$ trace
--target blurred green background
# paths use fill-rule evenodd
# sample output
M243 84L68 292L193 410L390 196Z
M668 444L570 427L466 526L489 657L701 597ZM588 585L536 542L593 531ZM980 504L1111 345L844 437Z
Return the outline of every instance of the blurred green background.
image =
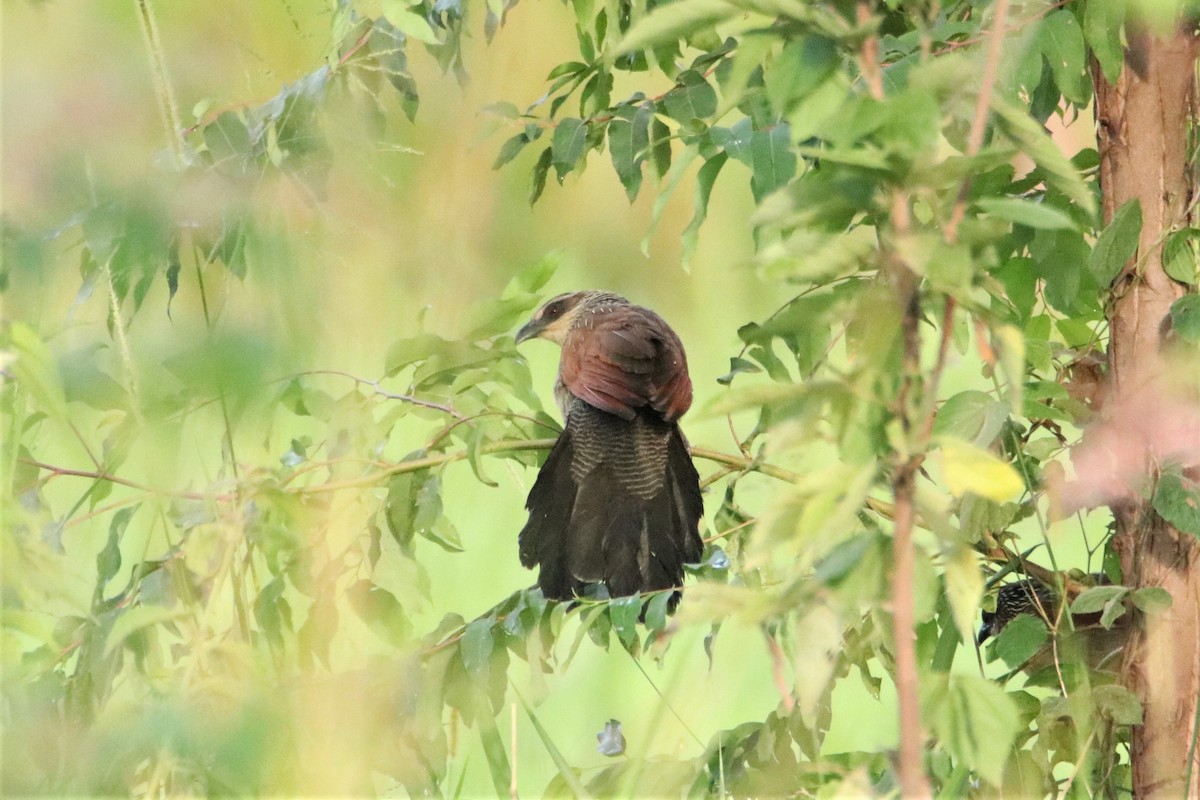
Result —
M500 144L518 129L484 109L502 100L523 108L543 94L548 71L577 55L569 6L548 2L519 4L489 46L475 20L463 50L469 81L461 86L418 47L408 57L422 97L415 124L405 121L393 96L386 96L383 128L373 126L349 98L333 99L320 116L332 166L319 186L268 176L249 188L221 177L185 182L160 167L166 143L152 67L134 2L6 2L3 9L3 215L26 235L7 252L10 285L3 296L5 320L26 322L47 341L69 395L91 397L111 390L104 376L124 376L150 411L137 427L120 475L137 483L179 491L201 491L227 479L222 411L212 403L183 414L154 414L167 398L221 380L236 397L233 445L243 469L271 468L302 430L278 427L269 404L279 381L306 371L333 370L378 380L390 344L421 329L454 338L463 334L471 306L498 293L520 268L558 249L563 261L545 294L585 287L610 288L660 312L677 329L687 348L697 401L683 428L695 446L737 452L726 418L702 414L739 347L737 326L766 316L795 292L753 271L748 174L735 164L715 191L691 269L682 268L680 234L693 214L691 176L671 196L643 254L656 194L649 182L631 206L604 153L592 155L588 171L551 185L534 208L527 203L534 147L504 169L491 169ZM661 669L645 658L646 676L619 646L605 652L586 642L567 671L532 680L524 663L514 662L512 677L572 766L602 766L594 736L611 717L620 720L633 755L698 755L715 731L762 718L779 703L769 650L758 627L732 621L717 636L711 665L701 652L708 626L683 626ZM320 0L235 2L155 5L171 88L185 126L267 99L320 66L329 48L331 3ZM218 269L205 270L205 298L187 267L172 299L167 280L155 279L127 329L129 364L107 330L109 299L101 283L82 290L73 216L108 194L124 198L147 215L202 225L231 208L251 206L259 227L247 249L244 279ZM464 462L448 468L442 502L466 549L456 554L422 543L419 557L430 577L430 599L407 610L418 634L432 630L446 612L472 618L535 578L517 563L516 541L534 471L508 461L490 472L499 487L482 485ZM359 766L350 729L369 739L372 696L350 692L348 702L325 696L264 714L330 735L310 764L276 764L277 771L323 776L313 791L351 792ZM52 617L86 610L110 517L80 513L60 534L65 559L44 576L60 594L43 608ZM877 702L851 680L839 686L825 752L889 748L897 735L890 683ZM539 794L557 769L519 705L513 745L504 717L499 729L515 753L520 790ZM493 792L482 748L467 726L457 726L450 775L468 797ZM365 536L360 498L339 496L318 528L295 535L321 535L347 545ZM88 454L66 428L48 426L37 438L40 461L87 469ZM86 440L102 441L124 424L126 414L72 401L71 420ZM388 650L367 633L337 638L331 667L353 672ZM171 545L166 521L139 526L120 543L127 566ZM522 347L545 407L551 411L557 348L536 341ZM63 476L45 485L46 514L60 516L79 500L82 484ZM249 751L270 759L272 732L242 728ZM746 481L740 499L751 508L774 488L764 477ZM970 359L947 375L950 390L979 380ZM317 380L336 396L353 388L349 379L329 374ZM264 665L241 664L251 677L248 686L272 673ZM137 729L138 699L119 712ZM393 442L380 460L401 458L405 442ZM143 733L170 729L171 723L144 721ZM5 643L17 655L29 644L18 637ZM428 431L421 426L407 444L417 447ZM753 421L734 420L744 437Z

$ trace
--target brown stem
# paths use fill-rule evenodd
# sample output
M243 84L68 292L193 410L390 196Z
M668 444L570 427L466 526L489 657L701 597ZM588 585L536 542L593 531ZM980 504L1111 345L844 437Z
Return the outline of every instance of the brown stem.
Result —
M930 796L931 788L923 767L923 736L921 728L915 641L915 604L913 591L914 551L912 536L915 519L915 477L922 453L918 442L908 441L906 453L897 453L898 463L893 476L894 515L891 603L895 657L895 679L898 697L900 734L898 771L901 793L904 798L924 798ZM919 308L916 277L891 245L885 243L880 254L885 272L891 280L902 315L903 372L893 411L908 439L913 428L909 405L919 377ZM861 73L872 97L881 102L886 99L878 56L879 44L875 35L864 38L859 55ZM898 186L892 189L890 220L894 238L903 238L910 231L911 219L907 198ZM859 0L855 11L860 28L872 20L871 4L866 0Z

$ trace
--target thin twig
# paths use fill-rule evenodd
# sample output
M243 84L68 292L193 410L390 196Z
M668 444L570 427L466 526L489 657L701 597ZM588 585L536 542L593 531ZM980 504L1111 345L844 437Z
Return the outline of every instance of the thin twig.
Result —
M988 49L979 92L964 154L969 159L976 155L982 146L990 104L1006 33L1005 29L1008 14L1009 0L995 0L993 24L989 36ZM943 229L946 241L952 244L957 241L958 228L964 216L971 183L971 171L967 172L960 185L958 194L949 219Z
M313 370L297 373L294 377L318 375L328 375L344 377L353 381L358 384L370 387L376 395L422 407L438 410L458 420L466 420L465 416L454 410L451 406L419 398L412 395L392 392L382 388L379 381L360 377L347 372L336 370L324 369L320 370Z
M922 451L919 442L910 441L893 474L894 518L892 543L893 569L891 584L891 604L895 658L895 681L898 697L900 734L898 771L901 793L904 798L924 798L930 796L931 789L923 768L923 739L918 698L918 676L916 659L914 582L915 554L912 538L915 519L915 479ZM882 243L881 261L892 281L902 316L902 380L895 402L894 412L907 438L913 433L908 401L919 379L920 355L917 279L890 244ZM870 95L880 103L886 100L879 60L879 38L873 34L863 39L859 55L860 69ZM893 235L899 240L908 234L911 224L908 201L900 187L892 187L891 223ZM873 16L869 0L859 0L856 7L857 24L866 28Z

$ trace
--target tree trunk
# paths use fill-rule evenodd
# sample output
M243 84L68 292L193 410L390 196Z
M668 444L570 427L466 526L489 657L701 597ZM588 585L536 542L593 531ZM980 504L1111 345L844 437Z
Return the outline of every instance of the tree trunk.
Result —
M1107 83L1097 65L1093 64L1104 217L1107 222L1127 200L1139 199L1144 220L1137 252L1113 283L1108 312L1110 328L1111 425L1127 426L1134 422L1164 431L1171 429L1170 368L1163 337L1169 332L1168 309L1188 288L1165 274L1161 259L1164 234L1189 224L1196 181L1188 150L1190 127L1196 123L1196 77L1197 39L1186 26L1166 38L1140 30L1131 20L1126 26L1128 43L1123 68L1115 84ZM1200 691L1200 539L1174 529L1155 512L1150 503L1136 495L1113 505L1117 528L1114 544L1120 556L1126 586L1164 588L1174 599L1168 611L1148 617L1125 652L1123 678L1143 703L1144 722L1133 730L1132 768L1134 797L1200 797L1200 757L1191 749ZM1154 476L1155 450L1152 437L1139 454L1149 475Z

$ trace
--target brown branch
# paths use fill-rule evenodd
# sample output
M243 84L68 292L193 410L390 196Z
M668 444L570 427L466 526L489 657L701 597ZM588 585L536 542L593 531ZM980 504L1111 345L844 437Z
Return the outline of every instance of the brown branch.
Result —
M422 407L441 411L458 420L466 419L462 414L456 411L451 406L419 398L412 395L391 392L382 388L379 381L363 378L344 371L322 369L324 370L311 370L295 374L292 378L297 377L323 375L329 375L347 378L358 384L370 387L376 395Z
M915 635L914 573L915 553L912 538L915 519L915 477L923 453L909 441L909 453L896 455L902 459L893 474L894 520L892 543L893 567L891 586L891 606L895 655L895 681L898 697L900 734L898 771L901 793L904 798L930 797L931 789L923 768L923 736L920 717ZM912 422L909 410L909 399L919 379L920 355L917 279L890 244L884 243L880 254L885 272L891 278L902 317L902 379L895 403L894 413L906 435L911 434ZM870 95L880 103L886 100L878 54L879 39L873 34L864 38L859 55L860 69ZM895 238L903 238L910 231L911 219L907 198L900 187L893 187L891 194L891 224ZM856 7L857 24L865 28L874 18L869 0L859 0Z
M22 463L49 472L54 476L80 477L95 480L101 480L139 490L151 494L197 500L217 499L221 500L233 497L230 493L215 494L192 492L183 492L156 488L134 481L120 477L104 471L80 470L60 467L24 457L17 459Z

